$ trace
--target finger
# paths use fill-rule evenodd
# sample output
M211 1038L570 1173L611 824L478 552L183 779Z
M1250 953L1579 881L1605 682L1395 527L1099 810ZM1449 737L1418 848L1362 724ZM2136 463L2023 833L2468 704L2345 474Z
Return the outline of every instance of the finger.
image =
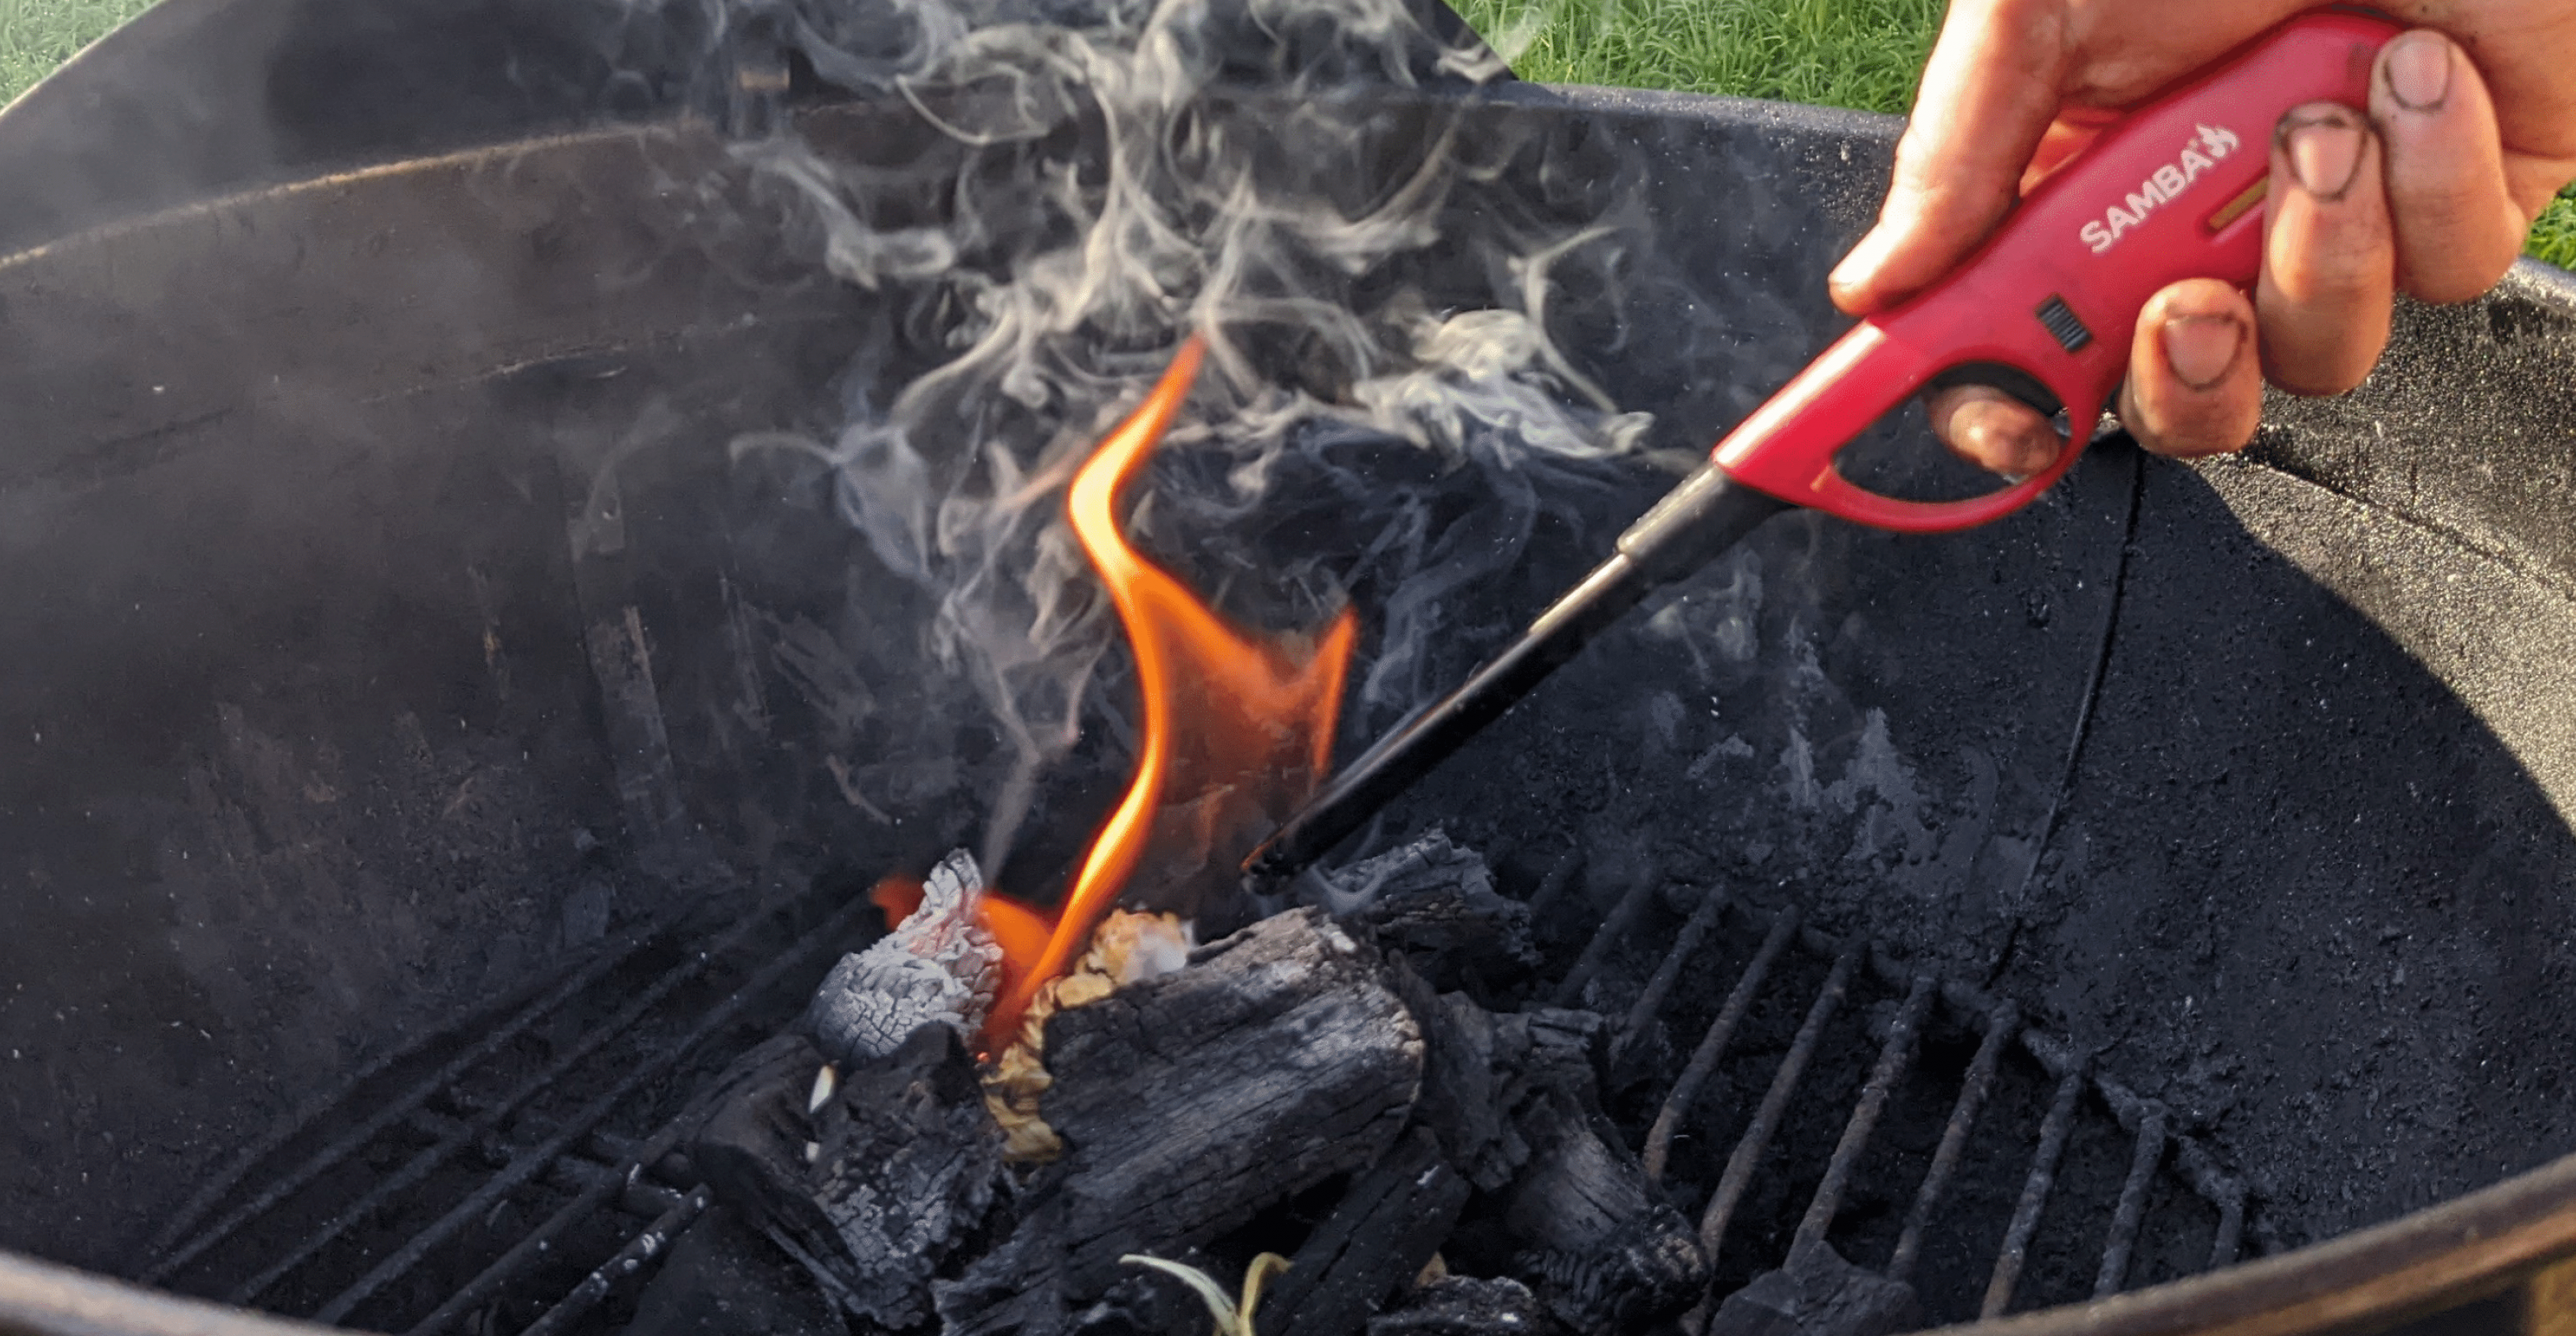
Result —
M2189 458L2238 450L2252 438L2261 414L2262 377L2256 349L2254 304L2234 286L2219 280L2197 279L2180 282L2157 293L2143 308L2135 331L2119 412L2123 423L2144 448L2170 457Z
M2313 102L2284 116L2273 139L2264 263L2255 296L2264 373L2273 383L2297 394L2339 394L2364 380L2387 340L2394 286L2394 251L2377 138L2361 113L2335 104Z
M2470 300L2491 288L2514 261L2530 222L2509 192L2493 105L2480 72L2445 35L2428 29L2404 33L2383 47L2374 72L2369 110L2384 147L2386 184L2401 287L2423 301L2445 303Z
M1964 0L1952 6L1924 73L1910 120L1898 146L1891 188L1876 225L1834 271L1829 286L1836 304L1849 314L1865 315L1887 308L1938 278L1982 242L2013 206L2019 177L2055 114L2066 63L2065 14L2061 0Z
M1935 435L1958 456L1996 473L2019 478L2037 474L2052 464L2063 444L2051 421L2023 402L1986 385L1966 384L1938 390L1928 398L1926 405Z

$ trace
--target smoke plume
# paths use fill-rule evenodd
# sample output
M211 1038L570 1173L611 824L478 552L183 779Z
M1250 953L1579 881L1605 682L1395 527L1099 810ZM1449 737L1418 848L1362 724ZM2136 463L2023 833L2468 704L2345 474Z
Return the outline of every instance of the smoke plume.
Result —
M1118 712L1100 693L1118 630L1060 515L1065 485L1090 448L1194 329L1210 340L1209 368L1130 522L1137 541L1240 619L1283 627L1319 625L1336 607L1364 598L1369 642L1344 718L1371 734L1439 689L1425 649L1467 591L1511 569L1546 516L1578 524L1583 502L1640 470L1648 421L1617 406L1564 356L1550 330L1550 303L1564 284L1617 282L1621 229L1561 201L1463 210L1461 193L1501 171L1523 147L1478 130L1477 91L1505 72L1491 50L1393 0L1111 0L1097 4L901 0L860 24L818 4L742 11L787 39L819 79L867 99L902 99L935 131L918 151L817 143L789 121L736 149L764 181L786 192L829 274L883 299L932 364L893 393L854 389L838 434L748 436L734 449L808 451L834 470L839 506L886 568L937 598L929 645L936 662L971 680L1015 759L984 838L983 864L1001 866L1037 779L1076 742L1086 710Z

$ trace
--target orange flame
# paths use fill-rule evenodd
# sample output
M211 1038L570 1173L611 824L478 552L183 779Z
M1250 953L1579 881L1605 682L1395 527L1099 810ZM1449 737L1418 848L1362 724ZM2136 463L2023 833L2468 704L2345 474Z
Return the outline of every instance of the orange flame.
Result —
M1072 529L1105 583L1133 651L1142 706L1139 752L1130 786L1090 847L1042 946L1036 944L1042 920L1023 907L988 895L986 922L1005 951L1005 989L985 1027L986 1044L996 1049L1006 1043L1041 986L1064 971L1085 946L1095 925L1149 856L1160 855L1194 872L1210 857L1239 856L1290 804L1305 797L1326 770L1356 629L1356 617L1346 608L1317 638L1283 641L1254 637L1230 626L1177 580L1128 546L1118 518L1117 501L1151 454L1196 379L1205 349L1196 336L1188 339L1144 403L1100 444L1072 483L1066 507Z

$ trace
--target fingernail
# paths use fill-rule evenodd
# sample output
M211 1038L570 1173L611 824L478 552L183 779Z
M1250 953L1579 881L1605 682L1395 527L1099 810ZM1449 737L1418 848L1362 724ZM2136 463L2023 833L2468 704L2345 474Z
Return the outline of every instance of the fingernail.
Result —
M2176 316L2165 321L2160 331L2168 363L2178 380L2195 391L2212 390L2224 380L2242 350L2244 330L2236 320L2218 316Z
M2282 122L2281 139L2294 177L2305 193L2327 202L2339 201L2352 184L2361 161L2364 144L2364 128L2349 113L2336 109L2323 112L2296 114Z
M2390 46L2385 63L2385 76L2392 98L2408 111L2429 112L2438 110L2446 98L2452 74L2452 51L2449 41L2438 33L2421 30L2400 35Z

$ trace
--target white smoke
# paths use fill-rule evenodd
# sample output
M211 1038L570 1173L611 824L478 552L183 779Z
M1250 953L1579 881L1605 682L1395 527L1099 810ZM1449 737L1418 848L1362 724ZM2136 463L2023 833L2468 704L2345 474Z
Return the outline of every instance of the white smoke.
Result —
M868 23L836 27L820 5L762 9L825 80L874 99L902 98L937 132L917 154L813 142L792 127L740 145L739 156L797 200L823 267L904 311L903 328L932 335L936 363L881 403L857 394L836 437L757 436L735 448L811 451L837 471L839 505L886 567L939 599L931 646L938 662L972 679L1016 758L982 855L998 868L1035 779L1073 744L1117 628L1060 515L1064 487L1089 450L1193 330L1210 340L1207 371L1163 454L1184 477L1137 506L1138 539L1291 624L1318 625L1365 580L1378 594L1350 717L1382 723L1436 692L1424 650L1465 592L1516 563L1539 519L1636 472L1647 420L1621 411L1554 344L1548 310L1569 266L1597 285L1617 270L1620 233L1588 219L1499 218L1462 237L1447 210L1460 190L1497 174L1517 147L1481 133L1472 98L1416 98L1403 134L1351 86L1483 81L1502 69L1481 42L1442 45L1399 0L1175 0L1034 9L987 0L901 0ZM1424 481L1472 470L1485 495L1471 515L1347 462L1358 441L1416 452ZM1241 535L1285 504L1314 506L1321 492L1342 532L1309 553L1253 550ZM1487 274L1481 306L1435 305L1405 275L1431 262ZM1248 82L1263 87L1260 115L1222 110Z

